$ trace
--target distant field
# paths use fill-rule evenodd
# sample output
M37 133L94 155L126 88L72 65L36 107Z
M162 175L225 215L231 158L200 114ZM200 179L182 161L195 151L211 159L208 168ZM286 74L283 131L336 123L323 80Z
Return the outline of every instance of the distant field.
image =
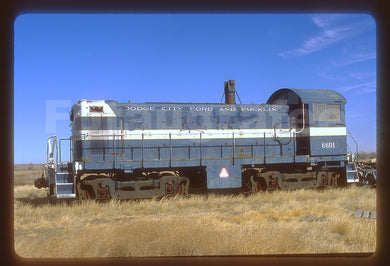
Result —
M34 179L41 177L42 173L42 166L39 164L18 164L14 165L14 185L33 185L34 183Z
M376 190L371 188L353 186L343 189L277 191L252 195L248 197L241 195L193 195L188 198L173 198L160 200L114 201L99 203L93 201L49 203L46 197L46 189L35 189L31 184L15 185L14 216L15 250L20 256L29 258L104 257L182 256L234 255L329 253L375 252L376 232L376 219L355 218L348 210L376 210ZM305 219L309 214L312 219Z

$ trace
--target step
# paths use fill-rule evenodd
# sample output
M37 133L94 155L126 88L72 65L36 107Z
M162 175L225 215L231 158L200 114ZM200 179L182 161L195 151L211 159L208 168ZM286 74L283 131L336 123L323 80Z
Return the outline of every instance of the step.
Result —
M69 194L73 194L73 183L57 183L56 185L57 197L59 197L59 195Z
M67 163L61 163L63 164L58 163L56 167L56 172L59 173L69 173L73 172L72 166Z
M73 178L72 174L66 173L56 173L56 182L57 184L62 183L68 183L69 179L73 179ZM70 174L70 178L69 176Z
M72 193L68 194L57 194L57 198L61 199L68 198L76 198L76 194Z
M359 180L357 176L357 174L356 170L350 170L348 171L347 172L347 182L349 183L358 182Z

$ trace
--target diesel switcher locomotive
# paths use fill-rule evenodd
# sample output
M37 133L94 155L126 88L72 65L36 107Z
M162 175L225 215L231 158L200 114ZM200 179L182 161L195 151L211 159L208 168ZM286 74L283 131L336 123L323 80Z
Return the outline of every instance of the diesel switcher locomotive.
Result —
M230 80L224 83L225 103L176 103L164 102L142 103L120 103L108 100L87 101L82 99L72 106L70 114L72 133L70 138L57 141L56 136L49 137L47 149L48 157L43 176L35 181L36 187L48 187L48 197L60 198L99 199L126 199L160 197L168 195L184 195L199 190L218 190L235 189L253 192L277 189L287 189L338 186L346 184L347 152L345 110L346 99L340 93L330 90L300 89L281 89L274 92L269 98L266 104L236 104L235 82ZM61 162L61 148L65 143L70 145L70 162Z

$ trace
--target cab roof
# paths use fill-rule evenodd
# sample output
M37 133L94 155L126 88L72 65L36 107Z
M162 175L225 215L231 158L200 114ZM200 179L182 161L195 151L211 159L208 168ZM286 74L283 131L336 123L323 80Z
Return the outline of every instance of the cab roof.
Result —
M328 103L341 103L345 104L347 101L341 94L333 90L308 89L292 89L284 88L278 90L271 95L268 100L267 104L300 104L304 103L304 104L316 102L315 103L321 102Z

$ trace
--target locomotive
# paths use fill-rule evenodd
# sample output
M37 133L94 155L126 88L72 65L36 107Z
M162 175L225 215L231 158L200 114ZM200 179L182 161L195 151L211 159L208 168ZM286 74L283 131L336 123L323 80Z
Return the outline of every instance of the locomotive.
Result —
M233 189L243 190L251 193L268 190L341 186L347 183L346 175L347 151L345 112L346 99L336 91L311 89L279 89L273 93L265 104L236 104L235 80L229 80L224 83L225 103L175 103L169 102L121 103L109 100L81 100L72 106L70 114L72 133L70 138L57 141L56 135L48 138L47 159L42 177L34 181L36 187L48 187L48 197L59 198L96 199L130 199L185 195L197 190L218 191ZM61 162L61 148L64 142L69 142L70 162Z

